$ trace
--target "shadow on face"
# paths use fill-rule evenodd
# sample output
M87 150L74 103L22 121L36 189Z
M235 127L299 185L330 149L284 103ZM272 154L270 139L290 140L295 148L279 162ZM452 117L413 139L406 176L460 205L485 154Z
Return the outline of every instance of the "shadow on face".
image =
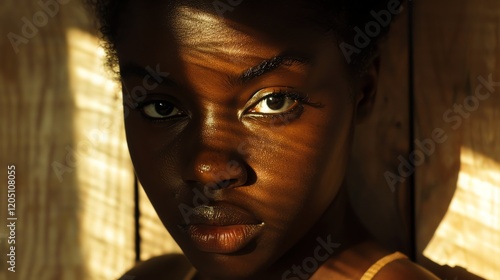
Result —
M316 23L314 8L305 1L231 1L242 3L222 10L209 1L132 1L123 17L117 46L126 110L125 122L128 144L136 172L163 223L191 261L202 274L218 277L248 277L269 269L293 247L297 245L308 230L318 223L323 213L332 205L344 177L358 105L373 91L354 79L333 35L325 33L324 28Z

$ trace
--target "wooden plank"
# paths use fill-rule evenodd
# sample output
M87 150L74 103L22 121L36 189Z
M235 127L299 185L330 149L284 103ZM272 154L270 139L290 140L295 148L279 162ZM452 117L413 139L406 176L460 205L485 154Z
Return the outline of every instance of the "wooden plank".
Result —
M371 116L363 123L357 126L353 149L353 153L346 181L349 189L353 206L364 224L379 241L389 248L407 253L410 251L409 228L409 220L408 180L400 182L393 186L389 185L384 175L387 172L397 173L399 163L398 156L408 154L409 119L408 113L408 10L405 6L402 13L393 21L388 39L382 47L379 84L376 103Z
M1 66L0 71L0 161L1 174L6 174L7 164L16 164L16 215L18 219L16 226L16 273L7 272L6 251L5 200L6 194L5 175L2 175L0 193L2 199L0 217L3 225L0 230L0 279L108 279L116 277L133 263L132 172L125 145L120 110L120 101L117 94L111 94L107 84L98 82L102 72L101 63L95 52L84 51L89 47L97 51L97 42L94 35L82 31L93 29L84 12L79 1L71 1L57 6L50 15L35 1L2 1L0 13L0 34L5 37L0 41ZM16 52L7 37L10 31L25 38ZM23 29L24 20L33 22L33 15L39 27L32 27L32 34ZM81 71L94 74L94 84L90 84Z
M481 79L500 81L499 44L500 2L493 0L473 1L420 1L416 2L415 25L415 78L417 139L428 143L427 148L419 149L422 153L428 152L425 161L417 169L417 240L418 252L426 254L419 257L421 262L435 269L440 277L474 277L470 275L462 276L463 270L449 271L432 263L428 258L440 264L465 267L471 273L490 279L499 279L500 268L490 261L500 259L500 238L499 231L492 230L500 219L500 203L498 178L486 176L484 172L488 169L491 174L499 174L500 150L500 127L497 122L499 114L500 96L497 89L481 101L478 97L488 93L484 86L478 95L476 89L482 84ZM458 209L476 210L485 208L492 211L487 215L457 219ZM435 129L441 130L446 139L442 144L431 140ZM463 181L464 177L483 180L472 188L470 184ZM489 192L490 196L472 195L472 191ZM471 241L479 239L483 245L479 246Z
M141 248L141 260L147 260L155 256L174 253L181 253L181 250L163 225L141 186L140 187L140 209L141 213L140 222Z
M76 202L78 195L75 188L65 188L58 191L59 180L53 174L50 163L56 159L64 159L66 155L65 146L74 142L73 133L52 134L51 128L54 124L62 131L71 131L73 118L72 109L73 100L71 95L57 93L68 93L70 88L67 53L63 35L55 23L50 24L41 30L15 53L11 44L5 37L8 32L21 33L22 23L21 18L34 13L37 9L35 2L21 1L15 10L13 6L2 10L0 29L3 38L0 42L0 52L2 56L2 65L0 79L1 129L2 147L1 166L4 170L8 164L15 164L17 169L16 214L18 218L16 229L16 273L6 272L5 246L1 254L2 271L7 279L29 279L41 275L41 279L60 279L63 273L50 268L46 260L52 260L71 269L69 279L75 279L74 275L83 273L83 263L78 264L80 253L77 236L68 234L69 229L78 231ZM70 186L76 184L75 173L65 176L65 183ZM57 261L59 253L64 256L65 262ZM59 57L58 63L51 63L51 57ZM53 36L59 40L46 41L47 36ZM5 210L2 208L2 224L5 219ZM7 197L2 186L2 199ZM67 248L74 248L67 251L62 250L63 246ZM65 215L56 215L58 210ZM6 234L4 225L1 233ZM60 20L60 16L54 20Z

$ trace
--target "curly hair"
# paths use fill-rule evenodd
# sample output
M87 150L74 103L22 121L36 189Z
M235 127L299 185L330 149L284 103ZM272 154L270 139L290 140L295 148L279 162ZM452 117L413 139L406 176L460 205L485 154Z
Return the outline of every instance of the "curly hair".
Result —
M386 24L379 24L376 34L369 37L368 43L364 46L360 47L356 45L355 38L359 31L363 32L367 27L369 23L375 22L374 14L384 11L387 15L387 10L390 4L400 10L402 0L313 0L309 2L315 4L320 18L319 21L325 25L326 33L332 32L340 38L340 46L350 65L356 72L362 72L372 59L379 51L379 43L385 37L389 30L390 24L397 14L390 14L389 22ZM84 0L86 5L97 20L98 27L100 32L103 45L107 53L107 58L106 65L115 72L117 71L118 59L116 51L116 45L121 16L126 10L131 0ZM350 52L348 57L345 52Z

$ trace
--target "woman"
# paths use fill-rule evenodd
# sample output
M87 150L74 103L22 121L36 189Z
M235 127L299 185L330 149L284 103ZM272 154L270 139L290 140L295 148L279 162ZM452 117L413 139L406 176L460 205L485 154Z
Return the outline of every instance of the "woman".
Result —
M163 223L186 255L154 258L136 267L126 274L132 279L437 279L429 273L400 254L387 251L371 240L351 210L343 183L355 125L368 114L372 106L377 84L378 64L376 43L386 30L382 23L368 30L369 35L359 33L374 17L393 16L397 13L397 1L309 1L302 0L253 1L205 1L201 0L147 1L130 0L126 1L90 1L99 19L104 39L107 43L110 66L118 67L124 92L127 141L137 175Z

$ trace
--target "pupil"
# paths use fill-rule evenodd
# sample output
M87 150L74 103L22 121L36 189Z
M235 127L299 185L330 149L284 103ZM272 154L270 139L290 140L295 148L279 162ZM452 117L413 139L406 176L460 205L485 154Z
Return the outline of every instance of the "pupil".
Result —
M266 104L270 109L275 110L281 109L284 106L285 102L285 98L281 96L272 96L268 98L267 99Z
M155 104L155 110L156 110L158 114L163 115L167 115L171 114L174 108L171 104L164 102L159 102Z

